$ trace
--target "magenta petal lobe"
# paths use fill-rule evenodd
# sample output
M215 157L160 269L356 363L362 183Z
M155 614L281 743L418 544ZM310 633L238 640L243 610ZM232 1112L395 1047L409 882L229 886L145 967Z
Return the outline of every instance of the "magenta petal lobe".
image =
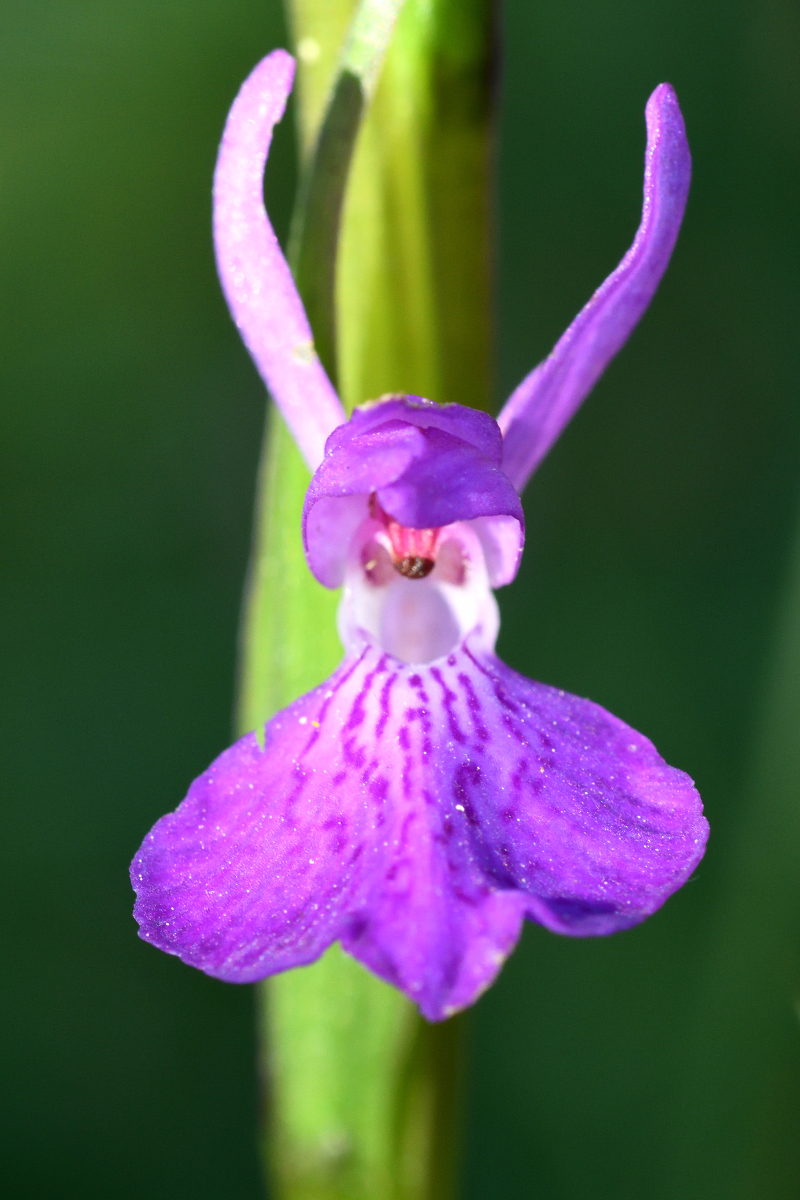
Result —
M294 76L294 60L285 51L276 50L259 64L244 83L230 111L219 152L214 181L214 236L219 276L233 318L248 349L312 471L321 463L326 438L346 418L341 404L314 350L310 326L292 277L266 213L263 200L263 175L274 126L283 114Z
M652 913L687 878L702 855L708 830L689 777L665 764L648 740L596 705L521 677L468 637L451 655L423 666L404 665L367 639L327 682L268 722L263 750L252 734L227 751L195 782L180 808L157 823L131 866L141 937L215 976L240 983L313 961L333 940L412 998L428 1019L439 1020L470 1003L491 983L515 943L525 915L562 934L597 935L627 928Z
M504 435L503 470L520 491L577 410L615 354L620 350L647 308L667 266L679 232L690 185L691 161L684 123L674 90L666 82L655 89L646 106L647 139L642 220L633 243L624 258L570 325L547 359L523 380L507 402L497 420Z
M352 702L352 678L360 663L345 664L325 686L306 695L267 723L263 748L255 734L247 735L226 751L193 783L179 810L162 818L148 835L132 865L131 879L138 898L134 912L143 938L208 973L231 982L249 982L314 960L338 936L347 912L362 903L365 841L373 825L371 809L346 791L352 768L345 763L335 767L323 761L327 739L320 745L322 725L330 719L331 703L343 689Z

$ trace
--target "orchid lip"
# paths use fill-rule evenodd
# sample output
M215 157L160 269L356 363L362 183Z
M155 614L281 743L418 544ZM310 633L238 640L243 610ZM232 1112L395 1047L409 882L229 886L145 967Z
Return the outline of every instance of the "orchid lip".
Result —
M448 655L421 666L399 663L370 637L361 636L331 678L275 716L260 736L249 734L224 753L193 785L178 811L160 819L131 865L142 938L218 978L245 983L314 961L333 941L414 1000L429 1020L441 1020L472 1002L492 981L516 941L525 916L570 937L606 935L639 923L687 879L702 855L707 832L700 801L688 777L664 763L647 739L593 703L521 677L480 646L483 632L476 628ZM412 590L425 589L426 581L397 580Z

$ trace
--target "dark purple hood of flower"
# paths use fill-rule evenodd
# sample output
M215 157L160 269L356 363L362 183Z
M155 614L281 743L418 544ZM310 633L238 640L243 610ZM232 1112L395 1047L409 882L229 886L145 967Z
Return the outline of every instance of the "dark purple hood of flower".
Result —
M222 283L239 330L314 472L302 519L308 566L326 587L343 586L338 622L345 658L332 677L226 751L196 780L177 811L162 818L147 836L131 867L141 937L212 975L244 983L314 961L333 941L412 998L431 1021L469 1005L493 981L527 917L558 933L581 936L612 934L642 921L688 878L704 851L708 831L698 794L688 776L666 764L649 740L591 701L524 679L493 653L500 618L492 590L514 578L525 537L519 492L645 310L671 255L688 193L690 163L681 114L670 85L661 85L649 100L643 219L633 246L544 362L521 383L496 421L484 414L411 396L391 396L356 411L349 421L314 353L305 314L263 208L261 181L273 126L282 114L294 71L290 57L278 50L255 69L236 100L225 131L215 181L215 239Z
M350 421L338 427L327 439L324 458L313 478L306 497L303 516L303 536L310 569L325 586L336 587L342 583L348 550L357 527L368 514L368 499L374 495L383 511L402 526L413 528L441 528L459 521L493 517L501 520L483 524L506 536L499 546L492 584L509 583L516 573L523 543L524 517L518 492L501 469L503 450L502 434L495 420L487 414L455 404L440 406L416 396L393 397L354 412Z

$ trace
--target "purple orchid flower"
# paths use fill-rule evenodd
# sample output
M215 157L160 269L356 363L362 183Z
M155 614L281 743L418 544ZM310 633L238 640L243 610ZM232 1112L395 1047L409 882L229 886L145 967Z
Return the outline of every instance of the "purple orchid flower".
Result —
M708 831L698 794L687 775L665 764L649 740L592 702L522 677L494 656L499 617L492 589L515 578L525 530L519 492L644 312L665 269L679 230L689 186L690 160L682 116L672 87L659 85L648 102L643 218L632 247L541 365L523 381L495 421L484 413L403 394L357 408L349 422L314 351L309 323L263 206L262 177L273 128L283 112L295 69L290 55L276 50L253 71L233 105L223 138L215 180L215 237L221 282L241 335L314 473L304 506L303 535L309 568L325 587L344 586L338 621L345 659L331 678L267 722L262 739L252 732L222 754L192 785L181 807L154 825L131 866L141 938L216 977L245 983L312 962L334 941L416 1002L427 1019L437 1021L468 1005L491 983L517 940L525 917L568 936L605 935L637 925L686 881L703 854Z

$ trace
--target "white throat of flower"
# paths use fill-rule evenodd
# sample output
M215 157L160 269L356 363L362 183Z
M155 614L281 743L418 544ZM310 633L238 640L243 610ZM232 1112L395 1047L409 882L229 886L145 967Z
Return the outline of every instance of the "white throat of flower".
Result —
M361 523L351 542L337 622L339 634L346 651L354 651L362 647L365 636L404 663L422 665L448 655L470 633L474 633L483 649L493 650L499 629L499 611L490 585L481 542L469 522L460 522L435 530L411 530L398 525L379 513Z

